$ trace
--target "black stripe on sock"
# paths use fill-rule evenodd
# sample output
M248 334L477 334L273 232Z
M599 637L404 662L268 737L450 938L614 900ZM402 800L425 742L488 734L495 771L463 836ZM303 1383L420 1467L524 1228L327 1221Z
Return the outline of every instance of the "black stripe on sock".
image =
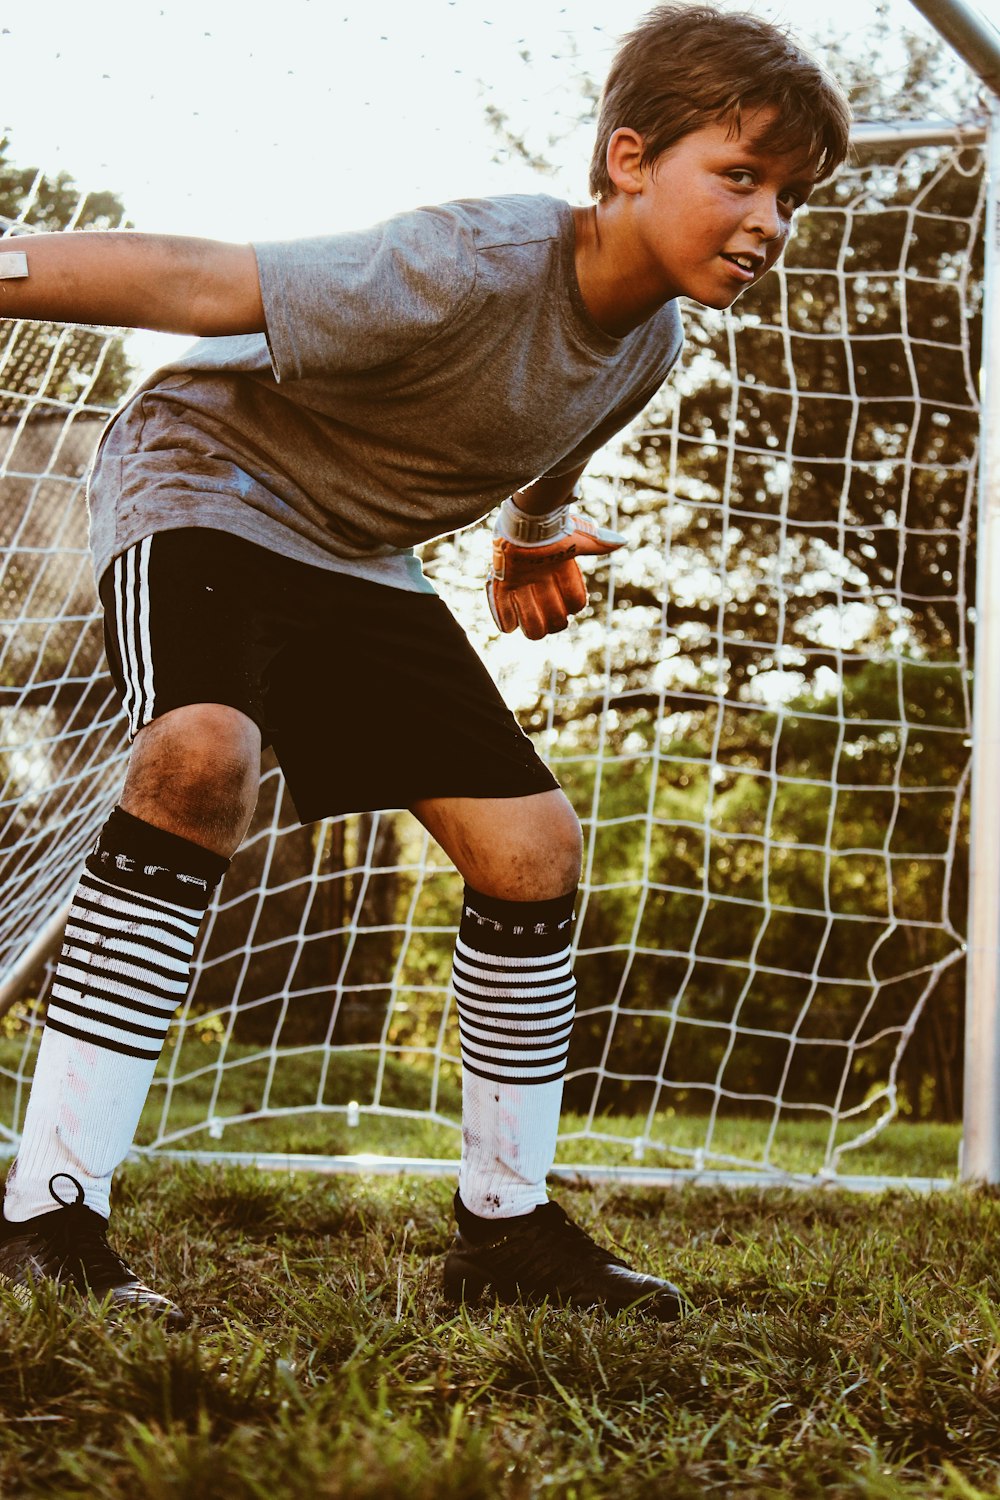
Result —
M564 1018L572 1019L575 1015L575 1002L571 1001L568 1005L562 1006L559 1010L531 1016L508 1015L485 1009L471 1007L463 1003L458 1004L459 1021L481 1026L509 1026L516 1031L522 1031L528 1023L539 1022L546 1026L553 1026L557 1029L566 1022Z
M146 960L140 954L124 953L101 942L89 942L84 938L68 933L65 940L64 957L72 965L72 951L89 955L86 963L100 972L115 974L123 967L127 968L134 979L147 974L164 981L186 984L190 966L190 958L184 965L183 971L168 968ZM135 944L145 946L144 939L132 938Z
M551 953L521 961L518 954L501 955L481 952L463 943L464 952L461 947L456 953L456 961L468 968L480 969L491 975L523 974L529 977L556 968L570 960L572 950L565 944ZM518 962L509 962L512 958Z
M575 981L571 980L560 989L548 995L513 996L503 993L474 994L464 989L453 975L453 987L459 1000L459 1008L469 1007L479 1010L502 1004L518 1008L511 1013L515 1015L523 1012L524 1008L530 1006L556 1004L575 996L576 990Z
M75 961L72 956L64 951L54 981L65 984L70 988L81 993L92 992L96 997L118 1003L124 1000L131 1004L131 993L138 991L145 999L175 1008L182 1003L187 991L187 986L179 990L168 990L143 982L135 976L119 975L90 967L85 963ZM122 995L114 986L120 985L130 991L129 995ZM82 979L76 978L76 970L82 975Z
M195 908L183 906L180 902L169 902L166 898L160 899L146 891L135 891L102 877L86 867L79 880L81 887L94 891L98 896L107 895L125 903L135 903L149 907L151 915L158 924L172 920L181 923L185 920L183 912L189 912L192 926L196 931L202 919L202 912ZM185 933L186 937L191 938L192 933Z
M72 909L101 915L107 919L118 922L144 922L190 946L196 935L198 923L193 921L188 927L177 914L164 910L160 903L144 897L140 897L105 882L98 882L86 875L81 882L81 888L73 899ZM117 901L125 910L113 910L106 904L109 899ZM92 886L96 888L92 897L86 893Z
M489 990L490 995L496 992L498 998L507 990L528 990L528 994L521 997L528 1000L530 995L544 995L545 990L558 990L560 985L564 991L568 984L575 984L573 974L557 974L545 980L523 980L517 975L505 970L505 978L490 974L466 974L465 970L456 967L453 972L456 988L460 984L474 984L481 990Z
M110 1029L117 1029L132 1035L163 1041L169 1028L170 1018L165 1018L163 1026L159 1028L147 1027L93 1010L81 1004L54 997L50 1003L50 1013L52 1007L78 1016L82 1019L98 1023ZM91 1040L98 1040L92 1036Z
M546 1050L562 1045L568 1050L569 1035L547 1035L527 1040L514 1040L509 1034L494 1033L500 1045L492 1053L491 1060L500 1065L508 1053L515 1052L519 1053ZM478 1055L484 1059L491 1054L475 1050L491 1047L491 1038L473 1035L460 1025L460 1034L464 1052L467 1047L472 1055ZM551 1063L554 1059L549 1058L540 1060L545 1063Z
M146 998L140 1000L131 994L127 995L118 994L104 986L87 981L83 982L67 977L61 970L53 980L52 1003L62 1003L60 997L55 994L55 986L68 990L81 1001L86 997L106 1002L154 1019L165 1018L169 1020L184 1001L187 991L165 998L165 1006L157 1006L146 1003ZM143 987L143 996L148 998L148 989Z
M463 1057L462 1068L477 1077L493 1083L531 1087L562 1080L565 1074L565 1059L555 1072L539 1077L513 1077L488 1070L482 1067L474 1065Z
M55 1019L47 1018L45 1025L55 1031L91 1045L137 1059L158 1060L163 1047L159 1047L152 1051L130 1047L92 1034L62 1023Z

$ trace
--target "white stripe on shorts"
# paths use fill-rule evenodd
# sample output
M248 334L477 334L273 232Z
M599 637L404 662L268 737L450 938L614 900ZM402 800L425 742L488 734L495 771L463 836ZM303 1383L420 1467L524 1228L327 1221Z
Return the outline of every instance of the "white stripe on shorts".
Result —
M152 538L147 537L118 557L114 563L114 577L117 620L116 628L125 686L123 705L133 738L154 716L155 694L150 629L149 559Z

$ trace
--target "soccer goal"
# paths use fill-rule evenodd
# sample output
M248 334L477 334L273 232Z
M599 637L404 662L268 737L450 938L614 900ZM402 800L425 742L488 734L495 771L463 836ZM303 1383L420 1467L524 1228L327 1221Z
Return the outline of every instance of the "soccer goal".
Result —
M429 546L425 563L562 780L585 825L586 863L576 929L579 1016L571 1054L560 1162L592 1174L737 1180L884 1180L888 1157L870 1155L893 1122L961 1115L974 637L978 678L989 649L987 616L974 614L985 224L999 207L986 165L986 126L862 128L852 164L809 205L783 267L723 315L687 309L688 349L677 377L584 482L587 503L628 535L631 546L594 577L592 607L565 636L534 645L493 635L481 590L488 532L477 530ZM395 810L298 827L275 768L267 764L255 823L206 922L189 999L173 1025L141 1129L140 1149L337 1167L454 1169L459 1129L460 1041L447 978L462 886L411 816ZM123 341L114 331L0 323L0 974L0 1147L15 1150L65 905L87 852L119 791L127 751L105 668L86 543L84 474L108 413L108 371L121 371ZM997 805L979 791L979 849L1000 841ZM988 1037L997 992L986 974L975 1035ZM337 705L319 730L336 754ZM1000 339L993 310L989 359L996 372ZM5 231L32 233L31 211Z

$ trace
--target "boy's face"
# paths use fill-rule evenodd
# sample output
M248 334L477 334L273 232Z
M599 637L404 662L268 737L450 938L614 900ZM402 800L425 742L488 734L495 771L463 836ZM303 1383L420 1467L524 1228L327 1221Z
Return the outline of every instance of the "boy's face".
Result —
M777 262L790 236L794 212L807 198L815 182L808 159L800 152L777 154L757 145L762 129L771 121L770 111L745 119L742 132L732 135L726 123L708 125L682 138L642 171L641 191L633 199L633 228L638 237L636 271L659 285L656 295L664 300L683 295L714 308L724 309Z

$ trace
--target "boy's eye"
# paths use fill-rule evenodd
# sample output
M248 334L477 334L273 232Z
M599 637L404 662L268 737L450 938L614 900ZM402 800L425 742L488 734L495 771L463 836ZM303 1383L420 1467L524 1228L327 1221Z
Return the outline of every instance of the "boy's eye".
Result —
M809 191L790 186L782 189L777 195L777 202L782 213L789 217L806 203ZM736 185L741 188L752 189L757 187L759 180L756 172L750 168L731 168L726 170L726 176Z

